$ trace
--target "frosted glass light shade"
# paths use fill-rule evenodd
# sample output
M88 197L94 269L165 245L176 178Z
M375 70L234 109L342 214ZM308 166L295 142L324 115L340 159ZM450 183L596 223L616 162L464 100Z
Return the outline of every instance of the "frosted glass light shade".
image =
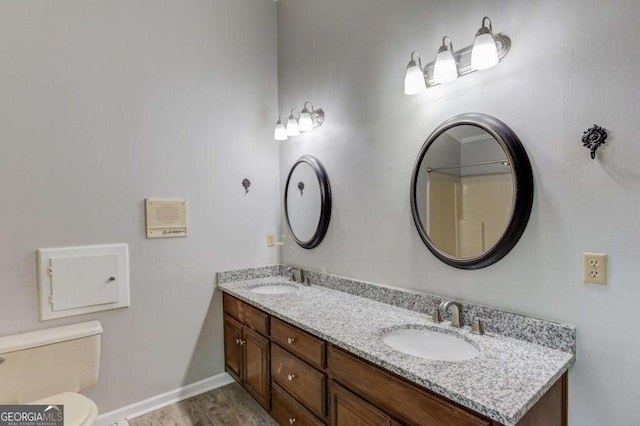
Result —
M299 124L299 131L302 132L307 132L313 130L313 125L311 115L309 111L305 109L300 115Z
M279 119L275 127L274 134L274 139L279 141L288 139L287 132L285 127Z
M441 48L437 54L434 66L433 78L436 83L443 84L457 79L458 75L456 63L452 53L449 49L445 50Z
M427 89L425 78L422 69L412 61L413 65L409 65L406 71L404 83L404 93L408 95L413 95L422 93L426 91Z
M491 33L487 32L480 32L480 30L476 36L471 55L471 67L476 70L482 70L490 68L498 64L499 60L497 47L494 39Z
M296 136L300 135L300 131L298 122L293 115L290 115L288 121L286 128L286 132L287 136Z

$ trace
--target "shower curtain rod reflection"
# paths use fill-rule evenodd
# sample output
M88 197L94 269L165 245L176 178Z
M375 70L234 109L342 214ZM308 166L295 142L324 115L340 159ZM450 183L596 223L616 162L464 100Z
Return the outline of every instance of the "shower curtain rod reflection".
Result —
M501 164L505 166L510 166L510 162L506 160L495 160L497 161L492 161L475 163L462 165L442 167L436 168L426 168L427 173L434 172L432 171L446 170L460 168L479 166L495 164Z

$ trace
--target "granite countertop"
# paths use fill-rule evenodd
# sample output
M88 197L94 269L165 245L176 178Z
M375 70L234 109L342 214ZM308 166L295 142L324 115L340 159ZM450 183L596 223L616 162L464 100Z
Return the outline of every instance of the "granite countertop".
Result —
M470 328L454 329L445 322L439 324L432 322L428 315L317 285L305 286L288 283L284 277L274 276L261 278L219 283L222 290L306 331L445 397L501 423L508 425L516 424L539 399L574 362L575 354L491 333L481 336L470 333ZM393 328L430 328L460 337L478 348L481 352L475 359L457 362L426 360L397 351L382 343L381 336ZM294 285L297 289L290 293L275 295L260 294L250 291L254 287L276 283Z

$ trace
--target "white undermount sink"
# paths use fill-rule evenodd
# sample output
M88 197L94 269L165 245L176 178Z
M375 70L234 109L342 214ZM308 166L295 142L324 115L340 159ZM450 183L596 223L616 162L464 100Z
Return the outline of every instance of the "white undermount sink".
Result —
M291 285L279 284L275 284L271 285L267 285L254 287L250 291L255 293L262 294L274 295L285 294L295 291L297 288Z
M382 336L383 342L388 346L398 351L411 355L425 359L447 361L462 361L472 359L479 355L480 351L473 345L462 339L449 334L439 332L428 329L405 328L388 332Z

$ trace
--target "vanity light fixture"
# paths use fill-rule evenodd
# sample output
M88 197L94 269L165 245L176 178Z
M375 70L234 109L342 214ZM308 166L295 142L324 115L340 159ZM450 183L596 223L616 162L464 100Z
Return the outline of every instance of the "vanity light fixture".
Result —
M503 34L493 34L491 19L485 16L482 20L482 27L477 31L474 44L454 52L450 37L445 36L434 61L421 68L420 57L416 52L411 52L411 60L407 67L405 75L405 94L410 95L422 93L428 88L451 81L468 74L494 66L506 56L511 47L511 41L509 37ZM418 58L417 64L414 57Z
M298 119L300 116L299 112L298 114L298 118L297 119L294 115L294 111L297 111L297 109L293 108L290 115L289 116L286 128L287 136L296 136L300 135L300 131L299 126Z
M499 60L498 51L492 32L492 24L490 18L485 16L482 21L482 27L477 31L471 55L471 67L475 70L482 70L490 68L498 64ZM488 22L488 26L484 24Z
M433 73L433 79L435 83L442 84L452 81L458 78L458 73L456 61L453 55L453 48L451 40L448 36L443 36L442 45L439 49L435 61Z
M412 50L411 59L407 66L405 77L404 86L405 94L410 95L418 94L427 91L427 86L424 72L422 69L421 59L418 53ZM415 55L417 57L418 63L414 59Z
M319 108L315 109L312 103L308 101L304 105L302 110L297 117L294 115L294 111L299 111L295 108L293 108L288 118L286 128L280 115L274 130L274 140L287 140L289 136L297 136L302 133L311 131L323 124L325 115L323 110Z
M284 125L282 121L279 117L275 127L274 134L274 139L277 140L286 140L288 139L286 127Z
M311 108L313 111L313 106L310 102L306 102L301 113L300 112L300 117L299 122L300 132L307 132L313 130L313 124L311 116L311 112L306 107L307 103L311 104Z
M319 108L315 109L313 105L309 100L304 104L300 120L301 131L311 131L323 124L325 115L323 110ZM311 125L309 128L306 118L307 113L310 120ZM305 119L305 130L302 129L303 119ZM311 105L311 110L307 109L307 104Z

